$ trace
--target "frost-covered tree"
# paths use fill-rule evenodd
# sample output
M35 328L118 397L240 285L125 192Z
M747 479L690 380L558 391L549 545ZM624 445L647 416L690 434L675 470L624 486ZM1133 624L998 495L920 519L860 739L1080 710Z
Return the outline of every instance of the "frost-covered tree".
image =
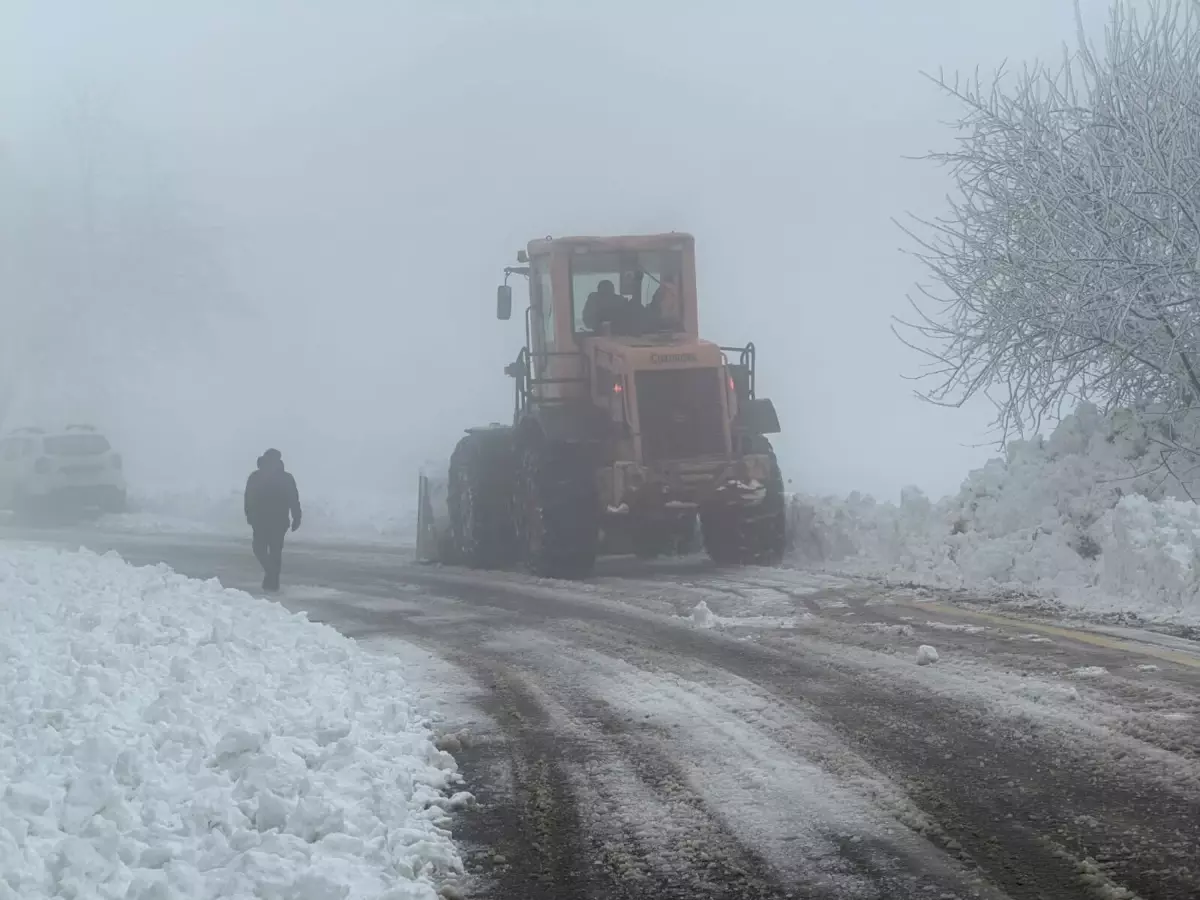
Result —
M988 80L934 78L963 108L955 148L929 157L949 167L956 187L947 214L906 228L933 280L913 302L916 315L898 323L897 335L928 357L921 397L938 404L959 405L980 394L994 401L1002 436L1033 430L1084 398L1105 408L1150 406L1175 415L1200 403L1200 0L1154 0L1142 17L1120 2L1112 10L1101 49L1087 42L1077 4L1078 45L1055 67L1038 64Z

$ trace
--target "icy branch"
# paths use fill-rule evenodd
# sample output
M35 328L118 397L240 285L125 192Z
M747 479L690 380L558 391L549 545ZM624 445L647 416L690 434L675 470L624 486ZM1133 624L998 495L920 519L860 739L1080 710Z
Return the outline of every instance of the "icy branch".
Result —
M979 394L993 400L1002 436L1028 431L1083 398L1108 407L1132 405L1179 411L1200 399L1200 26L1200 1L1162 0L1143 22L1119 4L1113 9L1102 53L1086 47L1080 24L1077 49L1054 68L1039 64L990 80L932 79L963 106L956 148L927 156L950 170L957 189L945 215L903 226L934 284L911 298L915 315L897 321L897 334L927 358L920 395L930 402L957 406Z

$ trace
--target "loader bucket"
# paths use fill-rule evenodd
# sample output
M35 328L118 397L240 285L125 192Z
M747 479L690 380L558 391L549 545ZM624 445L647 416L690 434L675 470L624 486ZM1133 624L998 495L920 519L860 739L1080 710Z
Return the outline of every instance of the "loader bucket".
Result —
M449 513L447 503L447 482L420 473L418 489L418 512L416 558L420 562L452 562L450 548Z

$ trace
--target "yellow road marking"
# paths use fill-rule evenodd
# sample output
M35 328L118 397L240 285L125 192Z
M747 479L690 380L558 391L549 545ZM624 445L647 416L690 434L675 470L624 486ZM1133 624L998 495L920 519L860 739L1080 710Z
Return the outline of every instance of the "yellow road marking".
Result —
M1154 644L1118 638L1088 630L1032 621L998 614L967 609L937 602L896 601L896 605L918 610L934 611L952 617L972 619L1008 628L1054 636L1105 648L1154 658L1193 668L1200 669L1200 656L1165 648Z

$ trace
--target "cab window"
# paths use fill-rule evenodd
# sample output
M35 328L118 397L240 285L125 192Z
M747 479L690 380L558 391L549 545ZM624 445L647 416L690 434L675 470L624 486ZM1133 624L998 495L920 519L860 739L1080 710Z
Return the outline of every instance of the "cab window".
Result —
M622 306L628 314L625 320L636 333L682 329L681 284L682 253L676 250L633 252L579 252L570 257L572 303L575 333L586 334L592 331L585 319L584 313L590 299L593 305Z

